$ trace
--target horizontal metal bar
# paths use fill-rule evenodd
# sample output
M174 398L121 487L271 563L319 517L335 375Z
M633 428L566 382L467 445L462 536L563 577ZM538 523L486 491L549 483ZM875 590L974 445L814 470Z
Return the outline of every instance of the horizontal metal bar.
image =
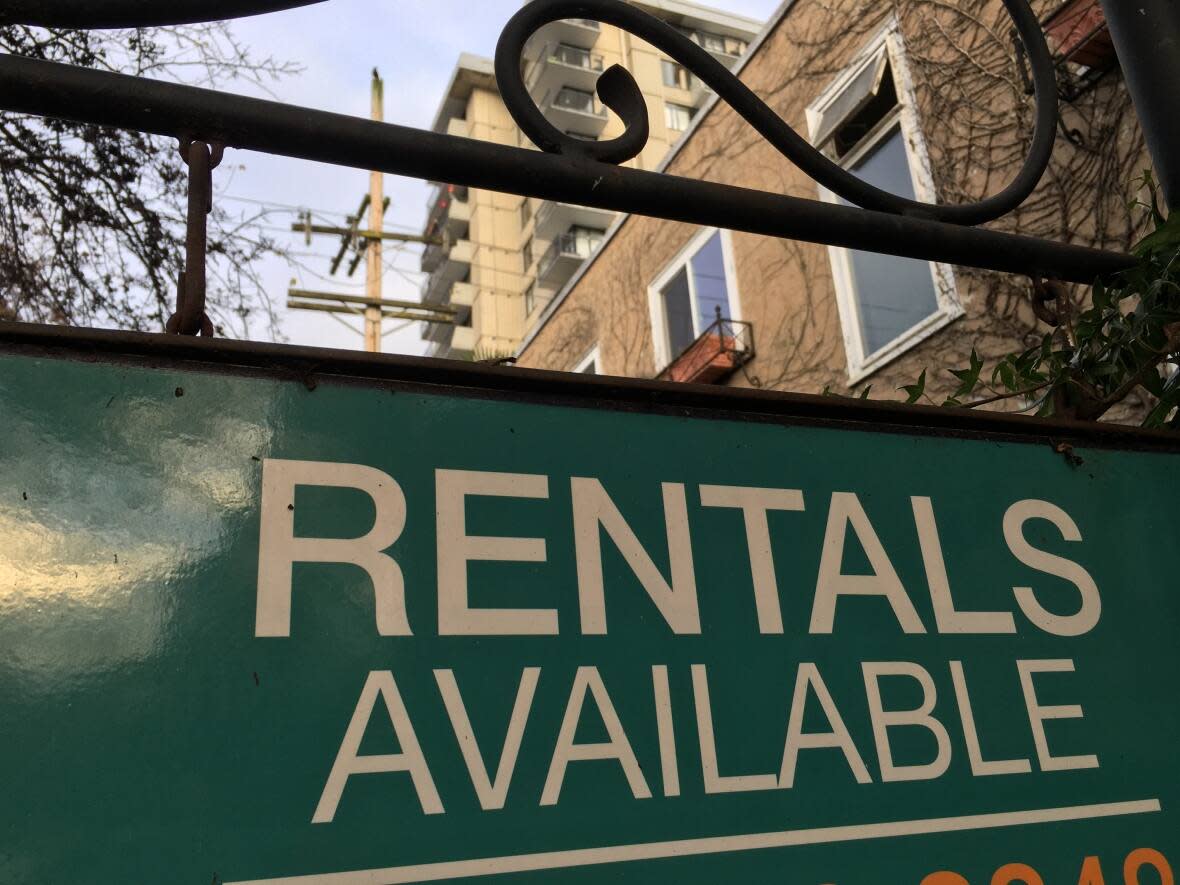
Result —
M296 232L332 235L353 236L369 240L386 240L411 243L420 243L428 245L443 246L443 238L393 232L366 230L320 225L312 225L300 224L296 222L291 224L291 231Z
M25 24L67 28L133 28L194 23L243 17L317 3L323 0L51 0L4 0L0 14L0 25Z
M334 164L708 226L978 268L1087 283L1099 276L1133 266L1136 260L1126 255L976 228L970 228L610 165L587 158L543 153L186 86L5 55L0 58L0 103L6 109L170 136L216 140L233 147Z
M457 320L455 316L389 309L382 309L382 317L389 319L403 319L441 325L457 325ZM288 301L286 306L290 309L339 314L354 316L364 316L363 311L343 304L335 305L326 303L310 302Z
M405 301L393 299L374 299L363 296L340 294L292 288L288 290L288 297L293 298L329 300L363 305L427 311L432 313L451 314L459 313L456 308L440 305L436 306L424 304L420 302Z
M385 389L388 385L450 397L492 398L590 408L730 420L823 426L851 430L1005 440L1058 447L1061 443L1124 450L1151 450L1180 453L1180 433L1104 423L1037 418L1012 413L912 405L893 402L734 387L665 382L530 369L464 361L209 338L196 338L8 322L0 324L0 354L24 354L60 359L101 360L181 370L268 377L300 382L341 380L366 382Z

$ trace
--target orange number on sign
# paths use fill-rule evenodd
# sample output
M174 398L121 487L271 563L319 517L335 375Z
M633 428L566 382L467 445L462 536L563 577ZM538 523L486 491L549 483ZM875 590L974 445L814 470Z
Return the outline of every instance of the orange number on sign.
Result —
M921 885L970 885L967 879L957 873L946 871L941 871L930 874L923 879Z
M1004 866L997 870L992 879L991 885L1011 885L1017 881L1025 885L1044 885L1042 878L1035 870L1027 865L1018 863L1012 863Z
M1158 874L1163 885L1174 885L1174 877L1173 872L1166 858L1159 852L1153 849L1141 848L1128 855L1124 864L1124 879L1125 885L1139 885L1139 871L1145 866L1152 866Z

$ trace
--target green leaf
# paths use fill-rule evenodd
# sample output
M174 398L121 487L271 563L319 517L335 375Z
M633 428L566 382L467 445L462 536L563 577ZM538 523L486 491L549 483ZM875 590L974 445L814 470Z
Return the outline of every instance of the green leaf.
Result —
M924 368L916 383L898 388L899 391L904 391L907 395L907 404L916 404L921 398L925 392L927 381L927 372Z
M1157 230L1145 238L1133 248L1133 254L1139 257L1148 257L1164 252L1168 252L1180 248L1180 213L1175 213L1158 227Z
M974 346L969 357L970 363L968 369L956 370L951 370L951 374L958 378L961 383L953 395L954 399L970 395L978 386L981 372L983 367L983 361L978 355Z
M1094 282L1092 299L1094 305L1100 312L1110 308L1112 301L1112 294L1101 278Z

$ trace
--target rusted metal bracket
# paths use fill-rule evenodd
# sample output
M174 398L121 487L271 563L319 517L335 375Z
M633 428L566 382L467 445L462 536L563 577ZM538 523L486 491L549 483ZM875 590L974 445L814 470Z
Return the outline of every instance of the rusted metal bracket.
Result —
M207 220L212 208L212 169L219 165L223 157L224 146L217 142L188 141L181 139L180 153L189 169L186 229L186 254L185 265L179 276L177 291L177 310L167 321L166 331L171 334L214 336L214 326L205 311L207 282Z

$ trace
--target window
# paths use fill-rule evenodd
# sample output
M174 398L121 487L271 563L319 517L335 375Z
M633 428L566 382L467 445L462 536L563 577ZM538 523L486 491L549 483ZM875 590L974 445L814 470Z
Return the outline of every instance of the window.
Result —
M668 129L681 132L688 129L693 117L693 109L691 108L669 102L665 104L665 115L666 125Z
M554 48L550 56L550 61L588 70L602 70L603 64L602 58L594 55L586 49L559 43Z
M710 53L719 54L735 57L744 54L748 47L748 43L740 38L704 31L689 32L689 36L703 48Z
M527 274L532 266L532 237L528 237L520 252L520 260L524 267L524 273Z
M657 360L661 369L685 350L721 317L728 320L737 319L738 303L732 257L731 237L729 232L712 229L699 234L651 287L654 340Z
M595 375L600 373L600 366L599 351L596 345L577 365L574 370L574 373Z
M524 295L524 310L526 319L532 315L536 306L536 285L534 281L526 289Z
M683 65L671 60L665 59L661 61L664 86L686 90L691 88L692 80L690 72Z
M553 102L555 107L591 114L595 113L594 95L590 92L564 86L556 95Z
M898 70L904 71L904 57L896 24L891 24L848 71L807 111L813 143L831 159L859 177L881 189L911 199L932 199L933 181L924 163L924 145L913 109L913 99L908 90L899 88ZM949 268L922 261L832 247L830 252L851 382L857 382L963 313L954 294L954 281ZM845 200L820 188L824 200L848 206Z
M592 228L577 226L572 226L564 236L563 247L567 253L583 257L590 257L598 249L604 237L604 231Z
M522 202L520 208L520 224L522 231L526 228L532 216L532 210L531 201L529 198L525 198Z

